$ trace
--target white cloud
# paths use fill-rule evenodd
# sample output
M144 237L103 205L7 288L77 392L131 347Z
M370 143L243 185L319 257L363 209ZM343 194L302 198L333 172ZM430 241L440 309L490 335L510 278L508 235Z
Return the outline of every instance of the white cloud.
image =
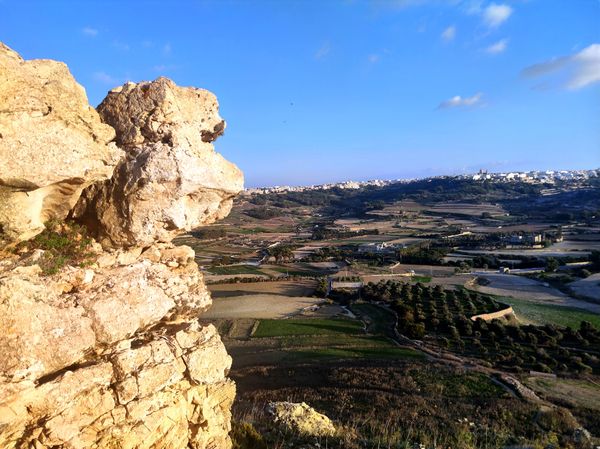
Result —
M574 64L578 66L573 76L570 80L567 87L571 89L578 89L600 81L600 44L592 44L572 57Z
M324 42L314 55L315 59L319 60L324 58L329 54L331 50L331 46L329 42Z
M514 11L512 7L505 3L491 3L487 5L485 0L371 0L377 5L383 8L403 9L413 7L430 6L451 8L455 8L464 14L480 16L488 28L496 28L508 20Z
M471 107L481 103L482 97L482 93L478 93L470 97L455 96L449 99L444 101L439 104L438 109L445 109L459 107Z
M498 27L510 17L513 11L513 10L509 5L492 3L486 7L483 11L483 17L484 21L489 27L494 28Z
M522 76L530 78L535 78L546 75L557 74L555 75L566 77L566 81L564 80L560 83L562 87L571 90L575 90L580 89L595 83L600 82L600 44L592 44L582 50L574 54L553 59L527 67L522 72Z
M441 38L446 42L448 42L453 41L456 35L456 27L454 26L448 26L441 34Z
M112 76L103 71L97 71L99 72L94 72L92 76L94 80L103 84L106 84L114 86L120 84L118 80Z
M381 58L379 54L370 54L367 59L369 63L374 64L380 61Z
M87 26L80 31L85 35L90 37L94 37L97 36L99 32L97 29Z
M463 5L463 9L467 14L471 15L476 14L480 14L482 10L482 6L483 0L466 0Z
M166 56L169 56L172 52L172 47L170 43L167 43L163 45L162 50L162 54Z
M497 42L489 46L485 49L486 52L490 54L498 54L503 52L507 49L508 43L508 39L502 39Z

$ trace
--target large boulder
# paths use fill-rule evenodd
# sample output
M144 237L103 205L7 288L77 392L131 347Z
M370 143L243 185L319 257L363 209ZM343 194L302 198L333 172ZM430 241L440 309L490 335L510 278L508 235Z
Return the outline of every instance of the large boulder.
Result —
M225 123L218 114L218 104L215 96L207 90L178 86L165 77L152 82L128 83L111 91L98 108L102 120L116 129L118 145L126 152L110 181L93 186L85 192L74 212L94 233L104 247L146 246L156 241L167 242L180 233L222 218L230 212L233 198L243 188L243 176L238 168L215 152L212 143L224 130Z
M267 406L267 412L272 416L274 423L289 431L293 431L302 435L322 437L327 436L333 436L336 431L335 427L329 418L325 415L321 414L304 402L300 403L284 402L270 402Z
M83 189L93 183L110 177L121 153L112 141L115 137L115 131L108 125L101 122L98 114L89 104L83 87L76 82L65 64L50 60L24 60L14 51L0 42L0 241L11 242L29 239L43 230L45 221L64 218L77 201Z

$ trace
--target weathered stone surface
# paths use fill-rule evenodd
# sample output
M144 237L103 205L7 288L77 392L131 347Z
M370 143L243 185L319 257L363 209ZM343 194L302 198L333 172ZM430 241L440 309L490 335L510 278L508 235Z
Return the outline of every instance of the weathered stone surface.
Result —
M319 413L305 403L277 402L272 402L267 405L267 410L273 417L274 422L289 429L304 435L317 436L331 436L335 434L336 430L333 424L327 416Z
M38 265L27 267L19 267L0 273L0 378L12 381L34 380L70 365L82 359L84 353L95 345L96 341L91 319L85 316L85 309L68 300L62 295L64 287L60 280L40 278Z
M243 176L239 169L215 152L211 142L223 132L225 123L218 114L218 104L213 94L201 89L179 87L166 78L137 84L129 83L110 92L98 109L103 120L117 130L117 142L127 153L118 165L111 180L88 189L74 211L74 215L81 218L95 233L104 247L146 246L155 241L168 242L178 233L222 218L230 212L233 197L243 188Z
M3 395L0 404L0 446L4 448L44 448L55 447L74 448L107 447L132 448L230 448L229 432L231 415L230 410L235 393L235 384L224 377L230 365L230 360L219 358L205 360L221 372L209 382L190 382L184 362L185 352L176 357L177 345L174 330L163 339L152 340L138 348L125 350L113 356L110 361L66 371L55 378L37 386L30 384L12 392L1 391ZM178 332L195 334L207 331L194 323ZM214 327L206 332L215 335Z
M187 247L177 250L169 244L154 245L148 253L158 254L158 262L152 262L142 255L132 264L123 266L119 264L120 252L112 254L113 265L93 268L66 268L58 275L51 277L42 276L38 266L13 266L6 260L0 269L0 376L13 380L35 380L82 360L87 352L94 347L117 344L163 320L192 319L210 306L211 300L193 257L179 258L181 264L172 267L161 262L163 250L166 255L165 261L170 261L174 254L190 254ZM214 338L202 340L192 333L198 345L206 343L205 351L214 351ZM197 366L209 375L201 360ZM224 351L221 355L228 361L229 357ZM104 261L111 257L103 254Z
M242 188L240 171L214 152L211 142L225 129L213 95L203 90L178 87L164 78L151 83L129 84L111 93L101 108L104 120L118 127L118 140L125 152L111 178L116 145L108 143L115 136L111 126L103 125L64 65L51 61L25 61L5 47L0 47L0 226L5 240L22 240L38 233L47 218L63 218L68 212L94 229L102 244L84 239L85 232L53 235L79 228L56 223L45 236L78 243L61 255L61 243L46 252L33 241L0 250L0 447L11 449L157 448L229 449L230 412L236 386L226 377L232 363L214 326L201 326L197 318L212 302L191 248L168 243L177 232L210 222L226 214L233 195ZM85 186L85 193L73 210L74 204Z
M97 113L89 104L84 90L74 79L65 64L49 60L35 60L25 61L16 53L0 42L0 221L1 239L7 241L24 240L30 238L43 230L45 221L56 218L64 218L77 201L82 190L93 182L109 178L122 152L112 142L115 136L114 129L101 122Z

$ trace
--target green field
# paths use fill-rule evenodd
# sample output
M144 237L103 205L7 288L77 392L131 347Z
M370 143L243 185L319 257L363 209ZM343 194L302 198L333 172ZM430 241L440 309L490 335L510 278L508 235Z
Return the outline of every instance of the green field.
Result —
M361 317L365 317L369 321L368 332L372 334L386 335L391 337L394 336L393 329L395 325L396 319L395 315L390 311L382 307L376 305L364 303L365 304L353 304L350 308L352 312Z
M269 267L274 271L291 276L322 276L323 272L312 270L302 269L291 267L293 268L281 267Z
M245 274L260 275L266 275L260 269L251 265L235 265L231 266L227 266L209 267L208 270L211 273L217 275L241 275Z
M358 335L363 334L363 324L357 320L335 319L289 319L287 320L261 320L259 325L253 335L254 338L271 337L278 337L304 335Z
M431 282L432 278L431 276L427 276L415 275L410 278L410 280L414 282L427 283Z
M332 347L346 347L358 348L375 347L382 348L389 347L391 342L388 338L384 337L361 334L361 335L339 333L341 334L311 335L298 335L278 337L282 347L287 348L300 348L321 347L325 348Z
M540 304L510 297L496 297L497 300L511 305L517 316L525 319L535 324L555 324L561 326L569 326L573 328L579 328L581 321L588 321L600 329L600 315L577 308Z
M264 233L268 233L273 231L262 227L247 228L239 227L237 228L236 228L234 232L238 234L247 234Z
M287 362L302 362L310 360L331 359L376 359L421 358L422 354L408 348L402 348L395 345L393 341L382 334L375 335L365 334L362 322L357 320L343 319L314 319L261 320L258 327L252 337L257 343L265 339L277 339L279 350L285 353L283 360ZM374 317L379 316L387 323L391 322L388 310L361 303L360 308Z
M353 348L349 349L341 348L330 348L303 350L292 352L286 357L285 361L299 361L319 359L387 359L422 359L424 355L414 350L408 348L390 347L385 348Z

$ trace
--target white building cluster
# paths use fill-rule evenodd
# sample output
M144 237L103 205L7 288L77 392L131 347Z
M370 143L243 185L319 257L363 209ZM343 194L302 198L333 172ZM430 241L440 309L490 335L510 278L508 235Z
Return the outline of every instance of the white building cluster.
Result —
M368 186L375 186L380 187L391 184L403 182L410 182L410 180L379 180L360 181L348 181L337 183L330 183L317 185L303 186L278 186L258 188L250 188L245 190L244 194L261 194L276 193L297 192L301 192L315 190L328 190L333 188L346 189L357 189Z
M553 170L543 171L515 172L489 173L483 170L476 174L459 176L459 178L464 178L476 180L490 180L500 182L505 182L518 181L536 183L548 183L552 184L558 181L569 181L586 180L590 178L600 176L600 169L594 170L569 170L551 171Z
M590 178L596 177L600 177L600 169L592 170L565 170L555 171L551 170L543 171L513 172L489 173L485 170L481 170L476 174L471 174L452 176L441 176L423 179L447 178L470 179L477 181L482 181L487 180L495 182L521 182L554 184L558 181L584 181ZM380 180L376 179L365 181L349 181L306 186L278 186L246 189L243 194L247 195L258 194L280 193L293 192L301 192L315 190L328 190L333 188L344 189L357 189L368 186L375 186L380 187L392 184L401 183L407 183L417 180L412 179Z

